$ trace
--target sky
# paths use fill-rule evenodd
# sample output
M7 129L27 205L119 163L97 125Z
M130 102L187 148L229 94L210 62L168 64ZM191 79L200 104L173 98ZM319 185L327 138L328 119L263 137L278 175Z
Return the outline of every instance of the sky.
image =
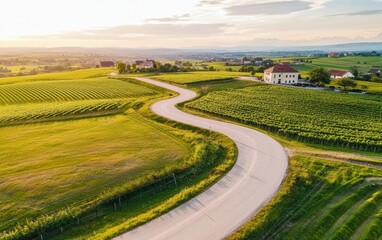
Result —
M0 22L0 47L113 47L136 48L191 48L214 47L320 45L358 42L382 42L382 0L218 0L82 0L20 0L16 1L4 0L1 7Z

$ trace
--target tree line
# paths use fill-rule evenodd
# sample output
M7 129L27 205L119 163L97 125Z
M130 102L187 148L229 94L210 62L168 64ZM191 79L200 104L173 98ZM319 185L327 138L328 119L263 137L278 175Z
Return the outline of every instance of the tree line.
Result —
M141 67L135 63L129 64L122 61L118 61L116 65L117 72L120 74L129 73L159 73L176 72L180 72L203 71L218 71L212 66L206 66L198 67L194 66L191 62L187 61L188 62L175 61L175 64L168 63L164 63L164 64L158 61L155 61L152 66L153 67Z

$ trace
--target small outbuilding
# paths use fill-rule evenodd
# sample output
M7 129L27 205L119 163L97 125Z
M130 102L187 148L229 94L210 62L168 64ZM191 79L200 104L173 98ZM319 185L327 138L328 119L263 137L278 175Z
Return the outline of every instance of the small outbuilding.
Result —
M344 78L353 78L355 77L352 73L348 71L338 70L329 70L328 72L331 78L339 79Z
M112 61L101 61L100 64L101 67L114 67L115 65L116 64Z

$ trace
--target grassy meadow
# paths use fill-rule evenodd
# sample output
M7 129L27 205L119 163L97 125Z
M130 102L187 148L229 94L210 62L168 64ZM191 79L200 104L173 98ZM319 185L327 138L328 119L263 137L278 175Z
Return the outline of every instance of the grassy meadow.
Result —
M328 57L318 58L312 59L312 63L301 63L297 65L293 64L292 63L292 67L300 71L300 74L304 77L306 77L309 71L313 70L313 69L321 67L327 70L335 69L336 70L349 70L351 66L357 67L361 74L365 73L372 68L378 68L382 69L382 57L372 57L352 56L347 57L331 58Z
M74 203L83 201L109 188L136 178L149 171L156 171L187 158L190 149L187 145L159 126L154 126L147 120L135 117L133 113L127 115L95 118L70 121L7 127L0 128L0 156L4 156L0 162L0 191L1 195L0 210L1 230L5 230L17 223L22 223L27 217L31 218Z
M357 84L357 89L361 89L367 91L365 92L378 93L382 93L382 83L366 81L363 81L355 80ZM338 84L338 79L332 79L331 83L327 86L329 86L339 87L344 88L339 85Z

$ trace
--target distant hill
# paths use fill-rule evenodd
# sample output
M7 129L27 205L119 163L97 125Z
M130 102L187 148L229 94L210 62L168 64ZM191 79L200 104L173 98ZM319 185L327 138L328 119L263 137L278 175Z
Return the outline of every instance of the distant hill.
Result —
M333 51L353 51L357 52L362 51L382 51L382 42L367 42L363 43L357 43L337 44L333 45L313 46L301 46L283 47L273 49L275 50L288 50L286 49L297 51L326 51L324 52Z
M190 56L193 56L197 58L202 57L208 58L217 55L231 54L236 55L236 53L244 54L253 53L272 53L272 55L279 53L285 55L286 53L295 54L307 52L344 52L378 51L378 52L382 53L382 42L366 42L364 43L351 43L331 45L313 46L243 46L224 48L226 47L209 47L199 48L195 47L185 48L120 48L116 47L94 48L70 47L50 48L0 48L0 53L3 54L80 54L89 54L121 56L127 56L139 58L141 57L164 58L186 58Z

